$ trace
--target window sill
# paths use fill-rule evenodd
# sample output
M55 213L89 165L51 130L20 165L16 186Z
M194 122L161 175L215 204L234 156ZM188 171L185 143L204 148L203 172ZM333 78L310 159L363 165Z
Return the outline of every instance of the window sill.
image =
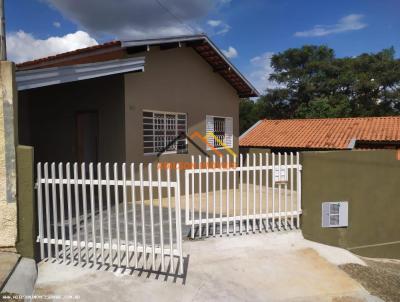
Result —
M233 149L233 146L228 146L226 147L217 147L219 148L214 147L215 150L223 150L228 148ZM207 147L207 151L211 151L214 149L208 148Z
M179 152L173 151L175 152L164 152L160 154L160 156L169 155L187 155L188 153L189 152L182 153L184 152ZM147 156L156 156L160 153L156 152L154 153L145 153L142 155Z

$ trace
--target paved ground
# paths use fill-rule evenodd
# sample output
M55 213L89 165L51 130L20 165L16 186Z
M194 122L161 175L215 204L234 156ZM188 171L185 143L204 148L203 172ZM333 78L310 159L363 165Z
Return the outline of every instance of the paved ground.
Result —
M382 301L371 295L358 283L337 267L346 263L353 263L364 265L363 261L344 250L314 243L303 239L300 232L294 231L286 233L262 234L216 238L199 241L184 241L184 252L187 266L183 277L163 275L137 271L114 272L105 271L101 268L95 269L82 268L47 262L39 264L39 274L35 294L40 295L79 295L81 301L255 301Z
M261 213L265 214L267 206L266 195L268 191L268 213L276 212L280 209L286 212L296 208L297 198L296 191L285 190L283 185L281 190L275 188L275 200L272 196L274 195L272 188L261 187L261 191L263 203L260 206L260 188L257 187L254 196L253 186L250 184L248 197L246 191L246 186L243 186L242 201L242 214L240 211L240 190L236 189L236 204L234 204L233 189L229 190L229 207L227 200L227 190L217 190L215 194L215 209L214 206L213 193L209 191L208 207L205 193L201 194L201 204L199 193L194 193L195 215L195 219L199 218L199 209L202 209L202 218L207 218L207 207L210 220L214 214L217 219L221 216L226 217L228 207L231 216L245 216L247 212L251 215L255 212L257 215ZM162 217L164 238L164 244L169 244L169 215L171 215L172 226L171 226L174 242L176 233L175 224L176 215L175 210L175 201L173 197L171 200L171 211L168 206L169 202L168 198L162 198L162 207L159 207L159 200L155 197L153 204L154 234L156 244L160 242L160 217ZM150 239L151 231L150 216L150 200L145 200L143 209L138 201L133 208L131 202L127 202L127 216L128 239L131 243L133 239L133 209L135 207L136 216L138 240L142 240L142 226L144 221L144 229L148 240ZM100 219L103 223L104 239L107 242L110 235L113 242L116 243L116 210L114 202L112 200L110 210L110 218L105 208L101 214L98 210L95 216L95 234L96 242L100 242ZM191 226L185 226L185 211L186 207L185 196L181 195L181 206L182 232L184 240L190 234ZM125 239L125 218L124 207L121 202L118 208L119 212L118 217L121 241ZM93 239L92 224L92 219L90 215L87 220L89 242ZM83 240L84 232L83 226L84 220L82 215L80 222L80 239ZM73 218L73 235L75 241L77 234L75 220ZM253 230L252 219L249 219L249 229ZM108 231L108 219L110 219L111 231L111 235ZM219 224L217 221L216 226L216 233L219 234ZM64 231L68 237L68 225ZM287 223L291 224L291 217L288 217ZM225 232L226 226L223 222L223 232ZM88 213L90 214L90 205L88 205ZM144 214L144 219L142 221L142 209ZM191 205L191 200L190 198L189 209ZM212 223L209 224L211 229ZM202 232L205 233L204 227ZM286 223L284 219L282 223ZM258 226L254 227L258 230ZM281 195L280 199L277 197Z
M11 252L0 252L0 288L2 288L3 284L9 276L12 271L17 263L20 256L18 254Z
M215 210L217 217L221 211L224 216L229 212L231 215L240 216L240 204L242 207L242 211L243 215L246 214L248 209L250 216L255 209L256 214L261 213L266 213L268 198L268 213L277 212L280 210L283 212L289 212L297 209L297 192L284 185L276 186L275 190L271 187L261 186L250 184L247 192L247 186L243 184L241 193L240 188L238 188L229 190L228 195L226 189L220 190L215 190ZM200 194L196 193L194 195L194 205L196 212L201 208L203 213L206 213L207 205L207 195L208 195L208 211L211 216L213 214L214 206L214 193L212 190L207 194L204 191L201 195L201 207L200 204ZM185 196L181 196L181 208L186 209ZM189 202L189 209L191 209L192 201L190 197ZM234 194L235 196L236 203L234 206ZM262 202L260 206L260 193ZM163 200L163 205L165 205L165 200ZM239 203L241 199L243 203Z

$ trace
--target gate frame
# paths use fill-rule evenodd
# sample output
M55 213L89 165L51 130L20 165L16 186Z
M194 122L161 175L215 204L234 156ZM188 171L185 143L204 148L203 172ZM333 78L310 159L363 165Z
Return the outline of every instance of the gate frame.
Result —
M220 236L222 236L223 223L226 225L227 234L231 233L228 229L233 222L233 234L237 233L236 227L239 221L239 233L243 233L242 223L246 220L246 228L245 233L249 233L249 222L252 221L252 232L254 232L254 226L257 220L259 221L259 231L261 231L262 219L273 220L271 231L275 230L275 222L278 218L278 230L281 230L283 217L285 221L284 227L289 228L288 219L290 215L291 227L300 228L300 215L302 214L301 197L301 176L302 166L300 163L300 152L271 153L271 165L269 159L269 153L258 153L259 163L257 165L257 156L254 152L252 155L252 165L250 165L250 154L246 155L247 165L243 165L243 155L239 154L239 165L237 165L236 157L233 157L233 168L230 164L230 156L226 155L226 168L223 168L223 157L219 158L219 168L216 168L216 160L214 154L212 158L212 169L209 168L209 161L207 156L205 163L205 168L202 168L202 157L198 155L198 162L193 155L191 169L185 170L185 223L187 226L191 225L191 236L193 240L195 236L195 226L200 227L197 237L202 238L202 227L206 224L206 232L205 237L209 237L209 226L212 225L213 229L213 236L216 236L215 232L216 223L219 223ZM275 189L278 189L278 201L279 209L278 214L273 207L271 214L268 209L266 213L257 213L254 205L253 209L253 214L249 214L249 178L250 172L253 172L253 200L255 206L256 199L256 188L262 186L262 179L263 171L267 173L272 170L272 182L273 196L272 205L275 206ZM287 194L287 183L291 182L290 195L293 199L293 188L294 184L293 177L295 172L296 174L296 210L282 212L280 208L281 206L281 190L283 185ZM194 198L195 185L194 183L195 175L202 175L206 173L206 192L202 191L201 180L202 177L198 177L199 183L199 187L198 198L199 202L198 219L195 219ZM233 190L233 204L235 215L226 214L223 218L221 206L222 206L222 190L226 185L226 208L228 213L230 204L229 191ZM213 183L212 189L213 193L213 217L210 219L208 208L209 202L208 197L210 193L208 184L209 180L209 175L212 175ZM215 203L217 200L215 196L216 178L218 174L220 183L219 187L220 213L220 217L216 218ZM240 216L237 215L236 208L236 203L237 179L239 179L240 194L238 199L240 203ZM202 193L206 194L207 209L206 210L207 215L205 219L202 218ZM280 180L282 168L285 172L285 180L290 170L290 178L285 181ZM229 187L229 174L233 174L234 185L233 189ZM266 195L268 196L269 186L269 174L266 174ZM262 194L262 190L259 189L259 194L260 210L263 201ZM242 209L243 201L246 201L246 212L243 216ZM243 177L245 171L247 175L246 182L244 185ZM258 173L260 181L256 186L256 179ZM278 180L276 180L275 171L278 170ZM243 187L246 186L246 194L243 194ZM268 197L265 197L266 205L268 207ZM225 186L222 186L223 179L226 179ZM291 162L288 165L288 154ZM285 206L287 203L285 196ZM268 231L268 227L263 228ZM296 218L296 224L293 223ZM276 162L275 157L279 160ZM240 177L236 177L238 173ZM293 207L292 199L291 203Z
M50 176L49 173L49 163L45 162L43 166L44 175L42 178L42 163L37 163L37 182L36 180L38 211L38 223L39 227L37 239L40 246L40 259L53 258L51 245L55 246L54 256L55 260L62 260L66 263L67 255L66 247L78 247L78 264L83 259L81 251L85 250L85 261L89 264L88 253L89 248L95 247L92 251L95 264L106 264L104 260L104 250L109 251L110 266L114 266L113 251L117 251L118 267L122 267L121 260L121 251L127 251L126 260L126 267L138 269L138 253L144 253L143 259L147 258L147 253L152 256L151 266L155 271L155 254L161 254L161 270L165 271L164 256L170 255L170 269L174 273L174 257L179 257L179 273L183 274L182 232L180 197L180 174L179 165L177 165L176 173L177 181L171 181L170 166L167 170L167 180L163 182L159 166L157 173L157 180L152 180L152 163L148 164L148 177L146 181L143 176L143 163L139 163L139 180L135 176L135 163L130 164L132 180L126 177L126 164L122 163L122 181L118 175L118 164L114 162L114 179L109 179L110 163L105 163L106 179L102 179L101 173L97 174L98 179L94 179L93 168L93 163L88 164L90 177L86 178L86 167L85 163L80 164L81 174L78 173L78 163L70 164L58 163L58 178L56 171L56 163L50 163ZM144 231L144 189L148 188L150 205L151 237L151 244L146 243L146 231L142 239L142 246L138 246L137 237L137 229L141 227L136 225L136 213L133 219L134 244L120 244L119 219L119 206L123 205L125 234L125 240L128 239L127 226L128 222L127 215L127 187L132 190L131 197L137 203L139 200L142 210L142 231ZM159 193L159 211L162 206L161 202L162 196L161 192L162 188L167 188L170 234L170 248L164 248L162 223L160 223L160 247L155 247L154 234L153 190L157 189ZM94 204L94 189L95 185L98 190L106 188L107 209L100 211L103 220L102 212L107 211L109 232L109 243L103 235L103 224L101 219L100 228L101 243L96 243L96 238L94 226L95 209ZM84 241L80 235L80 216L79 210L75 209L78 216L73 217L71 208L72 202L71 188L74 188L75 206L83 201ZM171 200L175 201L175 222L176 236L171 233L173 223L171 211ZM87 224L88 214L90 214L92 227L92 242L88 237L88 228ZM114 187L115 199L115 209L111 208L110 191ZM117 243L112 243L110 235L115 226L117 230ZM130 265L129 258L129 252L134 252L135 265ZM115 210L116 222L111 228L110 216ZM69 256L70 264L75 261L74 251L70 249ZM72 233L72 222L75 218L77 222L77 232ZM57 204L60 204L61 221L57 221ZM67 204L64 203L64 185L67 185ZM97 248L100 248L102 262L97 260ZM140 191L140 198L136 197L134 192L138 187ZM61 223L61 239L58 238L58 231L59 223ZM66 223L64 211L66 204L68 221ZM56 214L50 217L51 206ZM144 260L143 265L146 271L148 261ZM98 198L97 202L103 205L103 198ZM123 190L122 197L118 194L121 186ZM86 206L90 199L90 213ZM101 171L101 163L97 163L97 168ZM47 243L47 258L44 247ZM66 171L66 178L63 177L63 171ZM53 235L51 228L51 222L53 222ZM66 239L66 232L71 239ZM73 172L73 177L71 177L71 167ZM46 221L44 224L44 215L46 215ZM84 186L85 190L79 191ZM173 236L176 240L174 245ZM50 185L52 190L50 195Z

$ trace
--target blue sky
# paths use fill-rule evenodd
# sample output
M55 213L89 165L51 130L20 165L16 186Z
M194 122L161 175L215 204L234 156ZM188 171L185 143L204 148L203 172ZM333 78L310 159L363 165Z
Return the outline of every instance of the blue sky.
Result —
M193 32L206 32L217 45L225 51L235 65L261 90L274 85L266 80L270 71L269 60L271 55L291 47L300 47L305 44L324 44L334 49L338 57L353 56L365 52L375 52L393 45L400 57L400 0L338 0L332 1L302 0L118 0L5 0L9 56L12 60L21 61L117 39L186 34Z

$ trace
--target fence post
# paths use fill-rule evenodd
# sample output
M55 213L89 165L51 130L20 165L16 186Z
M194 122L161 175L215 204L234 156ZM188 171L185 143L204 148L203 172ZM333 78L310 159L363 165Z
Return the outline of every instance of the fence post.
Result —
M35 258L37 255L35 251L36 223L36 211L34 193L34 152L33 147L27 146L17 146L17 189L18 219L18 227L17 250L21 256L29 258Z
M297 228L300 228L300 220L301 202L301 174L300 155L298 151L296 154L297 172L297 222Z

